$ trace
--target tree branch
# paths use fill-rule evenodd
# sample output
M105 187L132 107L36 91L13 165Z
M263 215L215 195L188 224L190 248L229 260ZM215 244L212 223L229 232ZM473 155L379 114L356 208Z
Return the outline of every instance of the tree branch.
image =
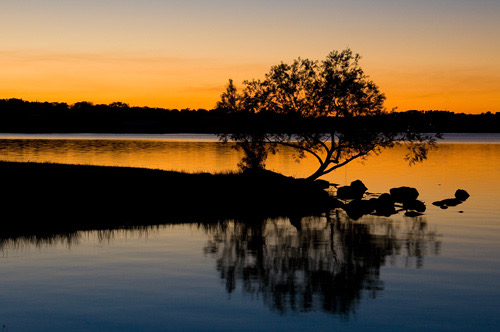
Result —
M328 169L323 172L323 175L327 174L338 168L339 168L356 159L363 156L367 155L370 152L362 152L352 157L347 159L341 163L335 165Z
M316 153L313 151L307 148L303 147L299 145L286 142L272 142L278 144L290 147L297 149L302 150L311 154L319 161L320 165L323 165L324 163L323 159ZM271 143L271 141L269 142Z

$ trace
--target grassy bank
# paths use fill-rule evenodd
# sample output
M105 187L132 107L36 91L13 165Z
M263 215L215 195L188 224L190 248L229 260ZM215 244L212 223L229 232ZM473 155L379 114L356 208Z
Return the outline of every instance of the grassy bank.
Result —
M272 172L261 172L257 174L241 173L215 174L193 174L177 172L134 168L52 164L48 163L28 163L0 162L0 172L2 217L0 223L0 232L9 232L23 229L33 231L42 231L54 228L71 230L80 229L91 229L132 225L163 223L172 220L186 220L200 218L235 218L254 215L270 216L308 214L316 214L327 209L331 202L327 192L319 184L283 176Z

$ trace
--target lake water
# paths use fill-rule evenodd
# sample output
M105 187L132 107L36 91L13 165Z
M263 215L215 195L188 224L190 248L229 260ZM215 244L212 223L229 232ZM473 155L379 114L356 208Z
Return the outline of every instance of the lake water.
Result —
M324 177L331 182L343 185L360 178L372 193L387 192L390 188L405 185L417 188L427 207L425 214L417 218L404 217L402 213L389 217L366 216L354 221L340 211L293 220L289 218L205 221L128 229L52 234L13 238L0 236L0 323L4 331L332 331L492 331L500 328L500 135L447 135L424 163L409 167L404 160L404 148L388 150L361 163L353 163ZM242 154L212 137L204 135L20 135L3 134L0 138L0 160L33 161L145 167L172 170L222 172L235 169ZM316 165L313 159L294 162L293 151L285 149L268 160L268 168L289 175L302 177L311 173ZM460 205L443 210L430 203L452 196L458 188L467 190L472 196Z

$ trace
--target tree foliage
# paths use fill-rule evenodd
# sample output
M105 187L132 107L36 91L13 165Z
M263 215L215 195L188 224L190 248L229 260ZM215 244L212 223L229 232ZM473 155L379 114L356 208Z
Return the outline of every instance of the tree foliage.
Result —
M243 168L263 168L269 152L276 152L278 146L287 146L295 148L297 161L309 154L318 160L319 168L308 178L315 179L349 163L354 160L378 153L384 148L390 148L397 144L406 144L409 149L407 160L412 163L426 159L428 149L435 143L436 136L422 134L407 127L392 128L384 124L380 119L388 114L384 107L385 96L359 65L360 56L348 49L341 51L332 51L322 62L298 58L290 64L282 63L272 67L263 80L243 81L244 89L239 93L231 80L217 105L218 109L231 113L263 114L268 113L290 117L296 119L314 119L316 124L314 128L297 126L283 130L268 129L264 132L256 126L237 131L231 130L218 135L224 141L236 141L236 148L242 149L246 156L239 165ZM320 122L325 118L336 118L338 125L325 128ZM262 158L258 163L254 158Z

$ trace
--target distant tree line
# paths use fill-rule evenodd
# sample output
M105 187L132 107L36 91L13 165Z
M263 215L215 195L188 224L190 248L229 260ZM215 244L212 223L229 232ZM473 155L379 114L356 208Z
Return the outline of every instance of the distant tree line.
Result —
M73 104L50 102L32 102L19 99L0 99L0 132L47 133L51 132L68 133L76 132L97 133L217 133L229 130L242 132L269 131L289 133L299 129L320 132L327 128L352 126L357 129L365 123L382 127L401 128L410 127L421 132L461 132L466 133L483 132L500 133L500 112L476 114L455 113L448 111L420 111L392 112L378 116L368 117L358 117L354 119L342 119L326 117L305 118L297 115L287 115L263 112L256 113L248 112L229 112L221 108L208 109L173 109L142 107L133 107L121 102L116 102L109 104L95 104L83 101Z

